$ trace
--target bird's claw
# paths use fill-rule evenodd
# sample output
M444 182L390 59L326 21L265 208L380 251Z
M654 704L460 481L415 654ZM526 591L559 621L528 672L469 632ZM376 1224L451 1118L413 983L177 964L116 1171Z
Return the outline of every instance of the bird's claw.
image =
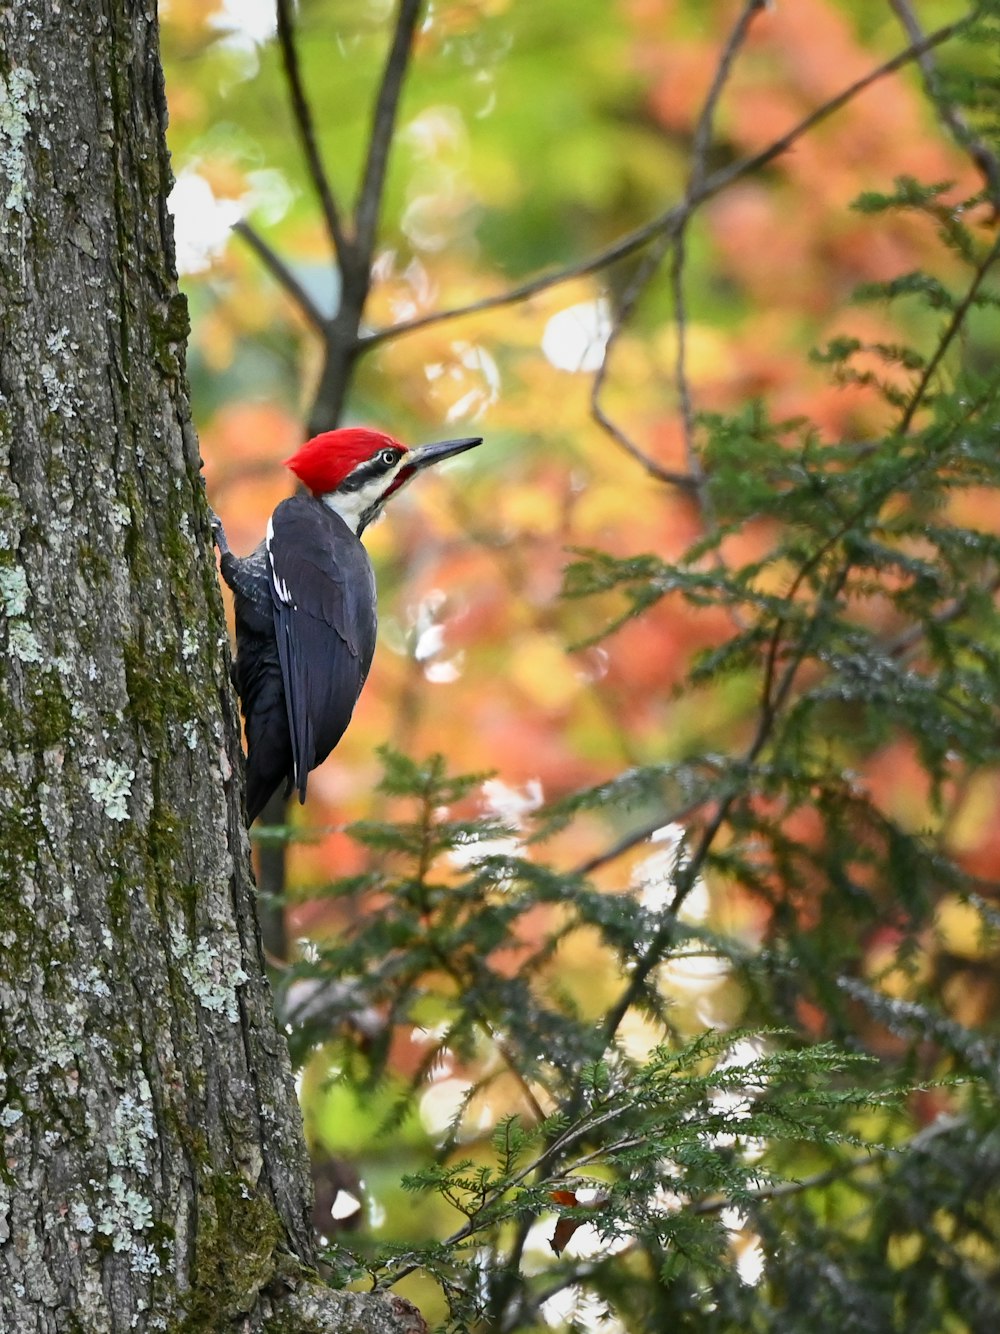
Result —
M210 525L214 544L223 555L228 554L230 549L221 520L212 508L209 506Z

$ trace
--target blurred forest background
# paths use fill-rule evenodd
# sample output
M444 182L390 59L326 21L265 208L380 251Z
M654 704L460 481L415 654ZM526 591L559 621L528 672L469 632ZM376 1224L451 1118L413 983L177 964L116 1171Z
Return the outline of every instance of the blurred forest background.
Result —
M236 0L161 0L179 269L192 314L188 367L209 495L238 553L257 545L271 508L292 489L280 462L313 429L363 421L413 444L476 432L484 447L410 489L367 538L380 588L380 648L350 731L311 783L287 848L287 959L275 959L278 993L290 1017L332 1274L397 1287L447 1329L988 1331L1000 1327L1000 1133L997 1129L1000 783L997 766L998 630L997 222L1000 47L992 8L942 0L428 0L301 0L301 4ZM372 226L359 341L333 366L329 331L345 291L333 244L351 237L363 178L361 229ZM394 32L404 74L384 182L372 177L371 122Z

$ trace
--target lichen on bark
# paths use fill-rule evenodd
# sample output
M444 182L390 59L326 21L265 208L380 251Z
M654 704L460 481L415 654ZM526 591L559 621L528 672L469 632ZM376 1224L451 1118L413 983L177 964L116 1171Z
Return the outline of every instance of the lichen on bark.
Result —
M185 302L176 289L166 197L170 183L154 9L135 0L80 0L61 6L25 0L0 9L0 750L0 1328L23 1331L412 1329L415 1316L396 1301L328 1292L313 1275L307 1163L285 1044L275 1025L257 935L239 785L238 720L228 678L228 650L184 377Z

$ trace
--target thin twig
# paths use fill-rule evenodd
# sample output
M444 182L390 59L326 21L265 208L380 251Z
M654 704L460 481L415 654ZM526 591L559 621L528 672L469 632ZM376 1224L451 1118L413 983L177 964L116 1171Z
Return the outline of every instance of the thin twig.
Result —
M595 420L615 441L628 454L654 479L688 492L695 492L699 483L696 477L665 468L650 457L609 417L601 405L593 390L591 400L591 413ZM599 391L601 382L595 377L594 391Z
M766 165L784 153L801 137L879 80L897 71L925 52L933 49L954 36L966 26L970 19L964 18L936 30L863 76L802 120L766 148L710 175L688 200L669 209L652 220L625 234L609 246L580 262L559 269L546 271L501 293L443 311L432 312L398 324L369 332L359 339L360 350L366 350L388 340L444 322L514 304L579 277L588 276L642 249L657 236L676 227L683 214L711 198L736 181Z
M696 493L703 506L704 479L693 445L693 413L685 369L685 342L686 324L680 275L683 267L684 232L694 207L692 201L705 176L705 160L710 140L715 110L753 16L763 7L764 0L748 0L725 45L696 125L692 154L692 168L684 200L679 209L675 225L666 230L640 265L621 300L613 328L605 344L603 359L594 380L591 395L591 414L601 427L655 478ZM601 403L601 397L615 344L645 289L658 271L664 255L673 245L672 269L678 344L676 371L684 424L688 474L665 469L651 459L606 413Z
M723 49L696 125L692 149L692 164L691 183L697 186L704 177L708 150L710 146L716 110L723 91L731 75L736 58L748 35L751 23L757 14L767 7L768 0L746 0L744 7L732 29Z
M715 813L703 830L697 848L683 868L683 880L679 877L676 891L667 911L666 920L658 929L629 973L629 979L618 999L605 1016L602 1033L607 1048L611 1045L628 1011L637 1000L649 976L662 960L664 950L673 938L680 908L696 884L706 857L737 795L736 789L719 798Z
M1000 256L1000 234L999 234L975 270L973 279L963 299L955 309L935 350L924 369L917 385L908 402L900 422L899 433L904 436L908 431L913 419L923 400L932 379L953 341L959 332L989 270Z
M232 230L243 238L281 287L286 291L305 318L321 333L325 330L326 321L318 307L287 265L249 223L242 219L234 224Z
M679 227L675 237L670 268L670 278L676 342L674 377L680 408L686 458L688 469L695 481L700 503L704 492L704 474L695 445L695 418L692 395L687 374L687 316L684 280L684 268L686 261L686 221Z
M691 819L708 797L689 802L686 806L670 811L664 812L656 818L623 836L607 849L581 862L568 873L573 877L581 877L588 876L601 867L617 859L637 846L647 841L659 830L672 824L680 824Z
M421 0L399 0L395 28L375 105L363 179L355 210L355 232L359 263L367 275L374 249L379 210L400 95L408 67L413 38L422 7Z
M462 306L434 312L394 325L370 331L359 339L361 350L365 351L386 341L448 321L485 312L520 302L558 285L598 272L641 249L662 232L672 228L681 210L676 206L639 228L627 233L611 245L583 261L558 269L550 269L504 292L482 298Z
M591 413L595 420L616 442L654 478L690 491L696 488L696 479L689 475L664 468L648 456L606 413L601 403L601 396L610 365L613 349L640 296L659 268L663 255L672 242L672 232L668 231L658 238L657 243L643 259L622 297L615 322L605 344L602 360L593 380L590 399Z
M1000 161L981 138L976 135L958 108L944 96L941 88L938 68L930 52L926 50L917 57L927 93L942 123L950 132L955 141L968 155L983 176L986 190L993 205L995 216L1000 216ZM925 34L909 0L888 0L909 39L914 42L920 41Z
M343 260L346 240L337 206L318 147L311 110L303 85L295 40L291 0L276 0L277 33L290 94L294 119L310 176L320 204L331 243L339 260Z
M714 527L704 483L704 474L695 445L695 416L690 385L687 375L687 320L684 272L686 257L686 230L691 217L690 208L680 220L675 233L670 272L676 341L675 381L681 412L688 472L695 478L698 502L704 518ZM764 8L765 0L747 0L725 44L696 124L692 146L691 167L685 198L689 202L705 180L716 111L723 92L734 67L737 56L747 38L753 19Z

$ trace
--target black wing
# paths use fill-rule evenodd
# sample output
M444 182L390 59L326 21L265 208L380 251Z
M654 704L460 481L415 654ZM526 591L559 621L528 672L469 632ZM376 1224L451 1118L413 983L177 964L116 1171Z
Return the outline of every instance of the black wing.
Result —
M376 603L373 570L362 543L339 516L313 497L295 496L279 505L272 516L265 545L270 569L275 631L291 740L293 781L304 801L308 773L325 759L344 733L366 678L374 651L376 634Z

